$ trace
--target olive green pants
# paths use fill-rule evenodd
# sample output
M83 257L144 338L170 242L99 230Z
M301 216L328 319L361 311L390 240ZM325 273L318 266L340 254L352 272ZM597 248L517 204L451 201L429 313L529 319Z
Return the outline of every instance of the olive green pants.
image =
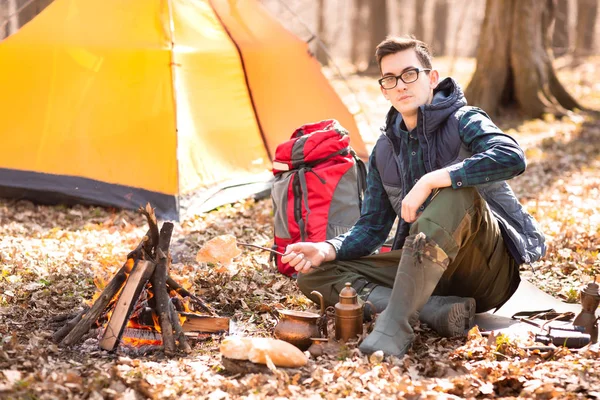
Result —
M471 297L476 300L477 312L483 312L502 305L514 293L520 281L518 266L506 249L497 220L493 216L486 203L474 188L457 189L443 188L410 227L410 236L422 232L440 246L449 257L450 263L434 291L433 295ZM339 293L344 287L346 282L363 286L367 283L392 287L394 282L402 250L396 250L389 252L366 256L358 259L343 261L337 260L326 263L308 273L298 275L298 284L301 291L314 301L318 300L309 293L315 289L322 294L327 305L333 305L338 302Z

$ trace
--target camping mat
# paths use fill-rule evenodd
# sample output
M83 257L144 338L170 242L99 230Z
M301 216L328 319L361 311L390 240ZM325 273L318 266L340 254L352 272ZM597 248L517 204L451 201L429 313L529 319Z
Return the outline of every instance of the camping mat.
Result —
M572 311L577 315L581 310L581 304L571 304L563 302L542 291L528 281L522 279L520 284L517 290L509 300L498 310L494 314L493 310L485 313L477 314L475 318L475 324L479 326L480 331L492 331L517 334L531 332L540 333L540 329L533 325L510 318L516 313L526 311L536 311L549 309L553 309L559 313ZM550 325L556 327L565 326L570 326L572 322L552 321ZM548 321L537 319L533 321L542 325Z

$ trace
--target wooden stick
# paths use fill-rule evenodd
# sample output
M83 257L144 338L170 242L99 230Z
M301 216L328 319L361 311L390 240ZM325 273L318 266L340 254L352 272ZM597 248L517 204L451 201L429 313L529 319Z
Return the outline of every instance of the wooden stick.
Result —
M77 342L84 334L88 332L93 323L97 320L115 295L121 288L127 278L127 275L132 267L134 262L133 259L128 259L118 272L113 277L101 294L96 300L90 309L83 317L64 338L60 343L63 346L69 346Z
M157 220L153 209L148 202L145 208L139 208L139 212L143 214L146 218L149 225L149 230L147 235L149 240L144 246L144 250L151 256L155 256L155 250L159 243L160 237ZM164 223L163 226L164 229Z
M113 277L100 296L95 302L91 308L68 333L64 339L60 342L61 346L68 346L73 344L79 340L84 334L88 332L91 326L100 316L110 301L123 285L129 273L137 260L146 258L144 252L144 245L147 241L150 234L149 230L134 250L127 255L127 260L119 270Z
M284 253L277 251L273 249L257 245L239 242L237 242L237 244L247 247L251 247L271 252L278 255L282 256L286 255Z
M169 316L169 308L170 300L166 285L166 279L168 275L168 250L173 228L173 224L169 222L165 222L162 227L160 234L159 242L156 254L158 262L151 280L156 301L156 312L158 316L163 340L164 351L166 355L170 356L175 354L175 343L173 335L173 328Z
M117 346L119 342L130 315L144 286L153 273L155 268L155 264L147 260L139 260L136 263L120 295L113 312L104 332L103 337L99 344L102 349L110 351L114 350Z
M177 311L173 302L169 302L169 313L176 337L179 343L179 349L187 354L191 353L191 348L188 342L183 329L181 325Z
M204 311L214 316L218 316L218 314L207 304L200 298L191 293L184 288L180 285L172 278L168 275L166 282L170 289L175 291L183 297L189 297L192 302L199 307Z
M62 327L53 334L52 339L55 343L58 343L77 325L84 315L88 311L90 307L86 305L84 308L71 319L66 322Z
M147 259L146 255L144 252L144 246L150 239L150 230L148 230L140 242L136 247L136 248L129 253L128 252L127 259L139 260L140 259Z
M203 315L199 315L194 313L183 312L179 312L179 315L187 317L182 326L185 332L199 332L206 333L229 332L229 327L230 319L226 317L216 317Z

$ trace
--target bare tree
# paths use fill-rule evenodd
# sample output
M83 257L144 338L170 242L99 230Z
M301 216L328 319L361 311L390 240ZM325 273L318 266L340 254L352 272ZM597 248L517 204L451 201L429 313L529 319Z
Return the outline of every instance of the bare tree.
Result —
M496 114L501 107L513 106L520 110L525 116L538 117L545 113L564 114L567 109L581 108L577 101L569 94L558 80L552 64L553 57L550 50L551 38L555 9L554 0L487 0L485 17L480 34L480 42L477 54L477 67L473 77L466 90L466 96L470 103L481 107L491 114Z
M354 0L353 9L351 19L351 40L350 59L352 64L356 66L362 61L362 51L364 47L362 36L363 31L361 28L364 21L363 17L364 13L363 12L365 4L365 0Z
M54 0L0 0L0 40L15 33L24 25L45 9Z
M589 55L593 48L593 43L595 28L596 18L598 7L598 0L578 0L577 5L577 21L575 47L575 55L578 57Z
M371 0L369 3L369 49L370 55L368 59L369 61L367 69L364 73L371 74L375 74L379 73L379 68L373 55L375 47L383 40L384 40L388 33L387 6L387 0Z
M569 18L569 0L557 0L557 8L553 36L553 46L554 54L558 56L564 55L569 50L569 28L568 24Z
M447 32L449 13L449 5L448 0L436 0L435 4L434 13L433 38L432 45L433 50L436 55L442 55L446 54Z
M415 24L413 30L413 35L418 39L424 41L425 39L425 17L424 19L425 11L425 6L426 0L415 0Z
M325 0L318 0L317 7L317 34L318 38L322 43L317 40L316 46L315 55L318 61L323 65L327 65L329 61L326 53L322 47L327 45L326 37L325 24Z
M7 24L7 36L13 34L19 29L18 0L8 0L7 19L8 17Z

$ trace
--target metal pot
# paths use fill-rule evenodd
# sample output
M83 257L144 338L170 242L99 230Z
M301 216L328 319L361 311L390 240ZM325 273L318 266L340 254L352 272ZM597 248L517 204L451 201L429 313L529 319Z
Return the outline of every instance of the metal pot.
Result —
M322 333L326 336L326 323L324 320L326 317L323 296L318 292L314 291L310 293L315 295L320 298L321 314L303 311L285 310L279 310L280 318L274 330L274 336L278 339L291 343L303 351L307 350L312 345L312 338L320 338Z

